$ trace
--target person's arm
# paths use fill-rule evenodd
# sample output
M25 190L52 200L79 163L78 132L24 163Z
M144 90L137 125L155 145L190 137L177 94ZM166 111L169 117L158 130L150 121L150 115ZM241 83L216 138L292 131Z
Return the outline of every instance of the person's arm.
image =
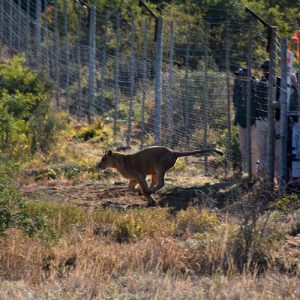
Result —
M238 108L238 107L240 104L241 93L239 85L236 82L234 86L233 97L233 103L236 111Z

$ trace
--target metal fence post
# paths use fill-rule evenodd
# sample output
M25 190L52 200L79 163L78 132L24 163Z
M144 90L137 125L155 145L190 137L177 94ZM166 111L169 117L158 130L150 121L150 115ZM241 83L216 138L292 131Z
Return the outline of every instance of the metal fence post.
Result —
M203 139L204 149L208 148L207 147L208 141L208 106L209 98L208 83L209 79L208 75L209 53L209 39L208 32L210 28L209 24L207 23L206 22L204 31L205 37L204 35L205 42L204 40L205 46L205 64L204 75L205 79L204 88L204 117L204 134ZM205 175L207 176L208 174L208 162L207 155L205 155L204 158Z
M173 96L173 66L174 46L174 23L172 22L170 23L169 44L169 73L168 71L169 76L167 85L168 111L167 109L168 121L168 144L171 148L173 145L173 133L174 129L173 118L174 101Z
M60 87L60 52L59 37L58 18L58 4L57 0L55 0L54 3L54 16L55 38L54 42L55 56L55 73L56 91L55 95L56 99L56 108L59 109L60 107L60 95L59 91Z
M227 104L227 129L228 133L227 150L228 161L229 161L231 165L232 159L232 146L231 148L232 142L231 121L231 98L230 77L230 52L229 33L229 29L230 23L228 20L225 25L225 54L226 75L226 84Z
M69 60L69 39L68 34L69 36L68 27L69 27L68 22L68 9L67 2L68 1L64 0L63 6L64 14L64 18L65 46L65 60L66 58L65 67L66 76L65 89L66 109L69 113L70 110L69 97L69 85L70 79Z
M27 0L26 3L26 49L27 55L30 54L30 48L28 47L31 47L31 37L30 16L30 0Z
M13 46L13 32L12 28L13 10L13 0L9 0L9 8L8 13L9 11L8 18L8 23L7 27L8 31L8 45L10 52Z
M273 184L274 174L275 140L274 141L275 135L274 104L276 97L276 27L272 26L269 30L270 30L270 63L269 82L268 105L268 122L267 145L267 157L268 175L268 179L269 183Z
M252 107L252 81L251 77L252 65L252 56L253 34L253 28L251 20L249 25L248 44L248 54L247 83L247 106L246 110L247 128L247 155L248 173L249 181L250 179L251 181L253 172L252 167L252 143L254 143L257 141L252 141L251 127Z
M134 19L132 15L131 20L131 29L130 27L131 35L130 39L131 49L131 53L130 66L131 64L130 71L130 99L128 117L128 127L126 140L127 146L130 146L131 140L132 127L133 111L134 94L135 82L135 32Z
M21 16L22 14L21 1L19 0L17 2L17 16L18 14L17 21L17 35L16 48L19 52L20 49L21 39Z
M114 123L113 130L114 142L116 141L117 129L118 114L119 98L120 89L119 88L120 65L120 12L118 12L117 15L117 22L116 35L116 39L115 58L116 56L115 63L115 90L114 109Z
M158 145L162 144L161 143L161 115L162 93L162 67L163 45L163 18L161 17L157 17L157 33L156 46L155 69L155 112L154 123L155 139L155 143Z
M0 43L3 44L4 42L4 2L2 1L0 1ZM0 55L1 53L2 48L1 46Z
M46 51L45 56L45 60L46 70L49 74L50 71L49 64L49 48L48 37L49 39L48 30L48 17L46 13L45 17L44 32L45 50ZM44 0L43 4L44 2L45 12L47 9L47 0Z
M184 91L183 115L184 121L184 145L185 151L187 151L189 147L189 93L188 89L189 71L190 48L190 44L189 35L187 31L187 43L185 57L185 69L184 86L185 90ZM186 156L185 161L189 160Z
M280 142L279 153L279 192L280 194L284 193L287 180L287 39L282 37L281 42L281 73L280 96L280 137L279 144Z
M101 56L101 70L100 89L100 103L96 103L100 105L99 106L100 112L103 113L104 112L105 98L105 82L106 74L107 46L107 37L108 17L108 13L106 13L105 18L105 24L104 35L103 46Z
M77 118L79 121L81 114L82 97L81 70L81 32L82 12L82 8L79 4L78 18L77 37L77 62L78 82L78 99L76 99L76 112Z
M97 7L93 6L89 8L89 44L88 53L89 51L88 60L89 69L88 80L88 123L92 123L94 118L95 112L95 49L95 43L96 35L95 37L96 27L96 8Z
M298 72L297 70L298 75L297 88L298 93L297 110L299 114L300 110L300 58L297 59L299 59L298 64Z
M41 65L41 0L37 0L36 3L36 13L35 32L35 53L36 61L35 61L37 70L38 69L40 69Z
M141 143L140 148L143 149L144 145L145 124L145 109L146 91L146 87L147 67L147 63L148 43L148 19L146 18L144 22L143 45L143 53L142 78L142 97L141 116Z

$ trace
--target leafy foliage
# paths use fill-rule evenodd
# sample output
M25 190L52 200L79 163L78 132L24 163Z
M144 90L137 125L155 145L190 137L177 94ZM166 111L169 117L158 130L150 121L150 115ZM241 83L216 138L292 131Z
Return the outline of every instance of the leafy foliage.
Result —
M205 1L178 0L174 1L166 0L150 0L143 2L157 15L161 15L165 21L165 27L169 26L167 21L175 21L176 40L174 46L174 62L185 65L184 55L187 42L192 45L190 51L199 52L199 57L191 59L189 63L192 68L196 67L204 54L204 33L207 22L210 27L210 49L220 49L221 53L217 51L212 51L212 56L221 70L225 68L224 63L225 52L224 37L226 33L225 21L231 23L230 31L236 26L247 34L251 17L245 13L245 8L249 7L271 26L277 26L280 36L291 37L293 31L299 28L300 22L299 12L300 4L296 1L265 0L261 1L249 0L230 0L226 1L222 0ZM129 42L129 29L132 16L139 28L142 23L142 18L150 13L143 6L139 5L139 1L133 0L116 1L108 0L95 0L95 4L98 17L96 30L97 44L102 47L104 40L104 31L108 32L108 52L115 52L114 34L116 22L113 17L119 11L122 23L127 25L128 34L123 34L124 43ZM74 5L74 1L68 0L69 29L74 37L76 36L78 12L80 8L83 18L82 35L83 39L88 36L88 10L83 8L79 5ZM254 53L260 61L266 56L265 48L267 37L267 30L259 23L254 21L254 31L260 34L262 38L254 42ZM241 38L241 34L232 33L230 44L231 49L244 49L243 52L247 53L247 38ZM59 0L59 22L60 34L64 36L64 20L63 1ZM241 54L232 52L232 67L245 62L245 58ZM53 10L49 10L49 26L54 26ZM136 44L142 45L143 34L136 34ZM113 19L112 24L107 24L107 17ZM165 53L168 57L168 46L165 42ZM137 47L137 51L141 51L142 47ZM92 1L84 1L89 5ZM203 34L200 38L198 33ZM154 27L154 23L150 26Z
M274 209L280 210L286 212L290 212L295 210L299 208L300 204L299 198L298 198L297 194L293 193L289 195L286 195L276 201L277 202L272 203L271 208L276 208Z
M23 197L15 188L12 183L10 179L12 176L12 170L8 167L1 164L0 167L0 236L3 236L8 228L17 228L23 230L28 236L32 236L36 233L41 230L45 227L43 216L39 215L33 215L29 212L26 201Z
M79 140L87 141L93 139L95 139L101 141L101 142L109 140L108 139L108 133L105 131L103 122L99 119L97 119L94 123L90 125L84 126L78 130L74 136L74 138L81 139Z
M60 128L60 123L50 109L50 97L53 85L40 74L35 73L25 66L25 59L20 56L16 56L6 63L0 64L0 153L9 153L12 157L19 158L30 153L34 153L39 150L47 152L51 144L54 140L56 132Z

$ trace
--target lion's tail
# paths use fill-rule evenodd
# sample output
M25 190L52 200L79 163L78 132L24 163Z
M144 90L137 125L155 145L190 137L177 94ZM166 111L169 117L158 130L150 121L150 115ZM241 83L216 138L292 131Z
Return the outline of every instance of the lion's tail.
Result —
M185 152L180 152L174 151L175 156L178 158L178 157L182 157L194 155L200 154L204 155L203 154L211 153L212 152L222 156L223 154L223 152L219 150L215 149L206 149L202 150L198 150Z

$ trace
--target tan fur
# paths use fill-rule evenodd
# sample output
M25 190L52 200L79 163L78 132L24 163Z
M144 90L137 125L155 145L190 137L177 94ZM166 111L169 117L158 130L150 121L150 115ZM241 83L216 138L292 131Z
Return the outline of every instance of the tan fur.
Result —
M133 191L138 191L135 186L139 185L143 194L147 199L150 206L155 203L153 198L151 195L164 186L164 178L167 171L174 166L178 157L200 154L205 154L210 152L214 152L220 155L223 153L215 149L198 150L187 152L176 152L166 147L156 146L154 147L149 147L133 154L123 154L109 150L103 157L97 167L100 169L113 168L117 169L123 177L129 179L129 189ZM146 181L146 175L152 175L151 185L149 188Z

